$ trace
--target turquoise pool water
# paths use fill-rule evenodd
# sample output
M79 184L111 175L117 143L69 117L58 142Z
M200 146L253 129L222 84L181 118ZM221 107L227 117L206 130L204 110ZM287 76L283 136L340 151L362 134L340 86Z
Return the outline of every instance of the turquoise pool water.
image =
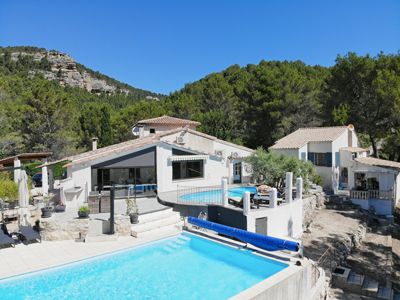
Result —
M217 203L222 202L222 189L216 189L216 190L200 192L182 195L179 199L183 202L210 203ZM251 193L256 193L257 191L256 187L252 186L247 186L243 187L236 187L228 189L228 197L243 197L244 192L248 191Z
M60 267L3 280L0 280L0 299L109 299L226 299L250 287L287 267L286 264L258 256L247 250L239 250L187 233L179 236L105 256L99 257Z

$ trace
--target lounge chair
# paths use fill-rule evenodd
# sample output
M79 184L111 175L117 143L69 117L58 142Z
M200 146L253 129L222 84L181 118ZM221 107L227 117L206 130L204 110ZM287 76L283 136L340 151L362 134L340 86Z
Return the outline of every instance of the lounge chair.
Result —
M20 226L18 234L21 241L27 244L35 241L41 242L41 236L39 232L34 230L31 226Z
M228 198L228 203L233 205L239 207L243 208L243 196L231 196L229 197ZM251 208L255 208L253 207L259 208L259 206L258 204L254 202L254 194L250 194L250 204Z
M7 228L4 223L1 225L0 236L0 247L5 246L10 246L15 247L15 242L14 240L8 232Z

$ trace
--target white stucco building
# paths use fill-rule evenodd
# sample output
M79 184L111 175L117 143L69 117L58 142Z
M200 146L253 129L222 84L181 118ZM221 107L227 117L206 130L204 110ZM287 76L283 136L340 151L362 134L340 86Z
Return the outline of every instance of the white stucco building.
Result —
M332 191L336 194L344 191L349 196L353 203L360 205L364 209L369 210L373 209L379 215L391 215L395 206L400 202L400 163L386 160L369 157L369 150L359 147L356 133L353 126L349 126L301 128L277 141L270 149L282 154L296 157L302 160L310 160L315 166L316 170L321 177L324 188Z
M335 167L339 166L340 160L340 149L346 147L358 147L358 139L353 126L347 126L325 127L301 128L279 140L269 149L285 155L294 156L302 160L309 160L315 165L317 173L321 176L323 186L328 189L333 189L333 184L332 173Z
M178 185L205 186L220 185L222 178L227 178L229 183L237 183L248 182L250 177L243 162L243 158L251 154L253 150L245 147L221 140L215 137L190 129L194 127L200 123L164 116L159 118L142 121L137 124L143 124L151 123L151 127L144 125L141 137L132 140L68 157L61 160L66 162L67 178L61 181L55 187L61 189L61 196L67 203L67 207L76 207L85 202L90 191L95 191L112 184L125 185L141 185L143 189L155 189L159 192L174 191ZM48 166L53 165L58 162L51 162Z

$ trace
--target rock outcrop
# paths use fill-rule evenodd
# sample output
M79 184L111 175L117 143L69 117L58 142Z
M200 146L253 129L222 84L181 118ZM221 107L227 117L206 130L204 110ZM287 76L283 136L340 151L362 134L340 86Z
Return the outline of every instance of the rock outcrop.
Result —
M58 81L60 85L65 86L76 87L84 89L95 94L112 94L116 93L129 94L129 89L119 88L109 83L105 80L97 78L84 69L79 67L75 60L67 54L52 50L53 51L23 52L21 51L11 52L11 60L16 61L27 56L32 58L34 62L43 62L47 69L40 69L30 70L29 73L32 76L39 73L43 75L46 79L51 80Z

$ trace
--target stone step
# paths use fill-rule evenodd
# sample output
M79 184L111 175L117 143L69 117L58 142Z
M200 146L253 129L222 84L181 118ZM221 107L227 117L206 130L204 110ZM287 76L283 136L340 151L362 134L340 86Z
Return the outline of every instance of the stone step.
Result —
M131 226L131 231L133 236L136 236L141 233L147 231L155 229L162 227L179 223L181 220L179 214L171 214L157 220L155 220L151 222L141 223L135 224Z
M163 210L149 213L141 215L139 215L138 220L139 220L139 224L141 224L154 221L154 220L158 220L172 215L179 215L179 212L174 212L172 208L168 208Z
M362 287L362 294L366 296L375 297L377 296L379 285L378 281L369 278L365 278Z
M173 225L165 226L161 228L158 228L140 233L137 237L138 238L143 239L147 239L159 237L163 237L168 236L177 235L181 233L181 225L183 224L175 224Z

